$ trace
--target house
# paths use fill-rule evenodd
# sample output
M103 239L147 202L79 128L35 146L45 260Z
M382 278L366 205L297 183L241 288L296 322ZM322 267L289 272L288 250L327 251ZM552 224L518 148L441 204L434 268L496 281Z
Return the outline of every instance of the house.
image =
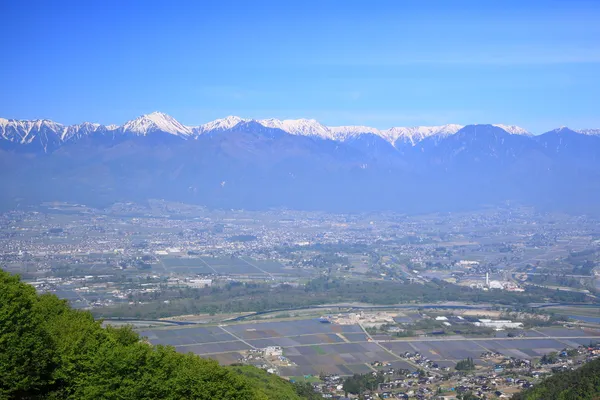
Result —
M267 346L263 351L265 356L268 357L274 357L281 356L283 355L283 351L282 347L278 346Z

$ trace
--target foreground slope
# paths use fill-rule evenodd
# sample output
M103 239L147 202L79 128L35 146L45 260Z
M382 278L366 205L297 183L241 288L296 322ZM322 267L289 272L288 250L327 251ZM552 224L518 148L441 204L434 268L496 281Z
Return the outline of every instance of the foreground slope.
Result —
M211 360L206 360L192 354L179 354L172 347L152 346L141 341L139 336L129 328L102 328L100 322L94 320L90 313L72 310L65 302L50 294L38 295L33 287L20 282L19 278L0 270L0 398L15 399L296 399L305 398L296 393L307 388L299 388L284 380L252 367L226 368Z

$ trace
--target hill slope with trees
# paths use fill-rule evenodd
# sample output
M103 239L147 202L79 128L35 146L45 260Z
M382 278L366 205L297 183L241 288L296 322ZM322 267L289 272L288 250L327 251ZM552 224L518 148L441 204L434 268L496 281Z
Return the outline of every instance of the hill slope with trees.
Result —
M575 370L558 373L546 379L541 383L530 389L514 395L512 398L518 400L547 400L551 399L562 400L595 400L600 399L600 359L596 359Z
M37 294L33 287L20 281L19 277L0 270L0 398L15 399L250 399L298 399L311 397L306 389L252 367L222 367L215 361L203 359L195 355L177 353L173 347L148 345L129 327L115 328L102 326L89 312L72 310L66 302L50 294Z

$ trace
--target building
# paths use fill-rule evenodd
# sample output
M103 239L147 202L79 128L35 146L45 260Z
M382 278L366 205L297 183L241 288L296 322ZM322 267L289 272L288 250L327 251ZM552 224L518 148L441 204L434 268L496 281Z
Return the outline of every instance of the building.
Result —
M466 267L468 268L479 265L479 263L478 261L466 260L459 260L457 264L462 267Z
M204 288L212 285L212 279L191 279L187 281L186 280L185 284L193 288Z
M514 329L523 328L523 324L519 322L513 322L509 320L498 320L484 319L480 319L479 322L475 322L473 325L486 327L493 328L497 330L508 329Z
M274 357L281 356L283 355L283 351L282 347L278 346L269 346L263 349L265 357Z

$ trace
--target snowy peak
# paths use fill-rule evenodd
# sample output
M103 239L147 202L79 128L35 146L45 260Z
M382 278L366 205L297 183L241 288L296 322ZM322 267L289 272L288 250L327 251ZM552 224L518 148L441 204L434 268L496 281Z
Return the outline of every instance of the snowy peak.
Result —
M265 119L260 120L246 119L235 116L228 116L228 117L209 122L193 129L195 133L200 134L211 132L220 132L230 130L242 123L247 123L252 122L264 128L274 129L278 129L292 135L316 137L324 139L335 140L344 140L348 137L368 133L372 133L379 134L379 130L370 127L354 126L328 127L313 119L297 119L293 120Z
M8 119L0 118L0 136L4 139L14 143L23 144L28 144L32 143L38 138L46 150L48 142L56 141L64 130L64 126L49 120L36 120L32 121Z
M510 134L532 136L532 134L524 128L514 125L493 124L493 126L497 127L502 129Z
M196 128L192 128L194 132L200 134L208 132L217 131L222 131L229 130L241 123L250 121L249 119L245 119L235 116L229 116L225 118L218 119L202 125Z
M330 131L337 140L344 141L365 134L371 134L383 137L382 133L383 132L375 128L364 126L338 126L334 127L329 127Z
M313 119L280 120L276 119L263 119L263 120L256 121L265 127L280 129L290 134L297 135L320 137L326 139L335 139L329 128L321 124L317 121Z
M582 132L570 129L570 128L566 126L562 126L546 133L568 134L574 134L572 133L578 134L582 134Z
M576 130L576 132L587 135L591 135L593 136L600 135L600 129L579 129L581 130Z
M120 126L85 122L80 124L67 126L46 119L32 120L20 120L0 118L0 139L4 144L17 145L28 145L32 149L41 149L48 152L69 141L76 141L80 138L92 135L109 133L113 137L123 134L132 134L141 136L161 132L183 139L211 133L222 134L235 129L260 134L275 129L294 135L344 142L367 135L379 137L396 147L409 145L413 146L425 139L432 138L437 141L452 135L463 129L463 125L453 124L430 126L396 127L384 130L366 126L326 126L313 119L267 119L257 120L231 116L209 122L199 126L185 126L170 116L161 112L154 112L139 117ZM494 124L489 125L513 135L533 136L530 132L523 128L515 125ZM575 131L564 126L550 132L565 134L580 134L600 136L600 129L583 129Z
M439 126L397 127L385 130L380 130L376 128L365 126L337 126L329 127L324 125L313 119L282 120L272 119L266 119L257 121L262 125L267 127L280 129L291 134L317 137L331 140L344 141L365 134L376 135L393 144L397 141L404 142L409 142L414 144L427 137L434 135L447 135L454 134L464 126L461 125L451 124Z
M192 129L182 124L169 115L159 112L153 112L153 113L141 116L134 120L128 122L122 126L124 132L129 132L144 136L150 133L159 131L178 136L185 137L192 134Z
M399 127L392 128L384 132L386 138L393 144L408 143L414 145L424 139L431 136L445 136L452 135L459 131L464 126L455 124L446 124L448 125L434 126Z
M85 123L74 125L68 126L63 129L61 136L61 141L67 141L73 139L77 139L89 135L93 134L105 128L101 125L97 123L83 122Z
M63 129L63 125L50 120L49 120L43 119L45 120L36 120L32 122L33 126L32 125L32 129L36 129L39 130L46 129L52 132L57 133L59 132Z

